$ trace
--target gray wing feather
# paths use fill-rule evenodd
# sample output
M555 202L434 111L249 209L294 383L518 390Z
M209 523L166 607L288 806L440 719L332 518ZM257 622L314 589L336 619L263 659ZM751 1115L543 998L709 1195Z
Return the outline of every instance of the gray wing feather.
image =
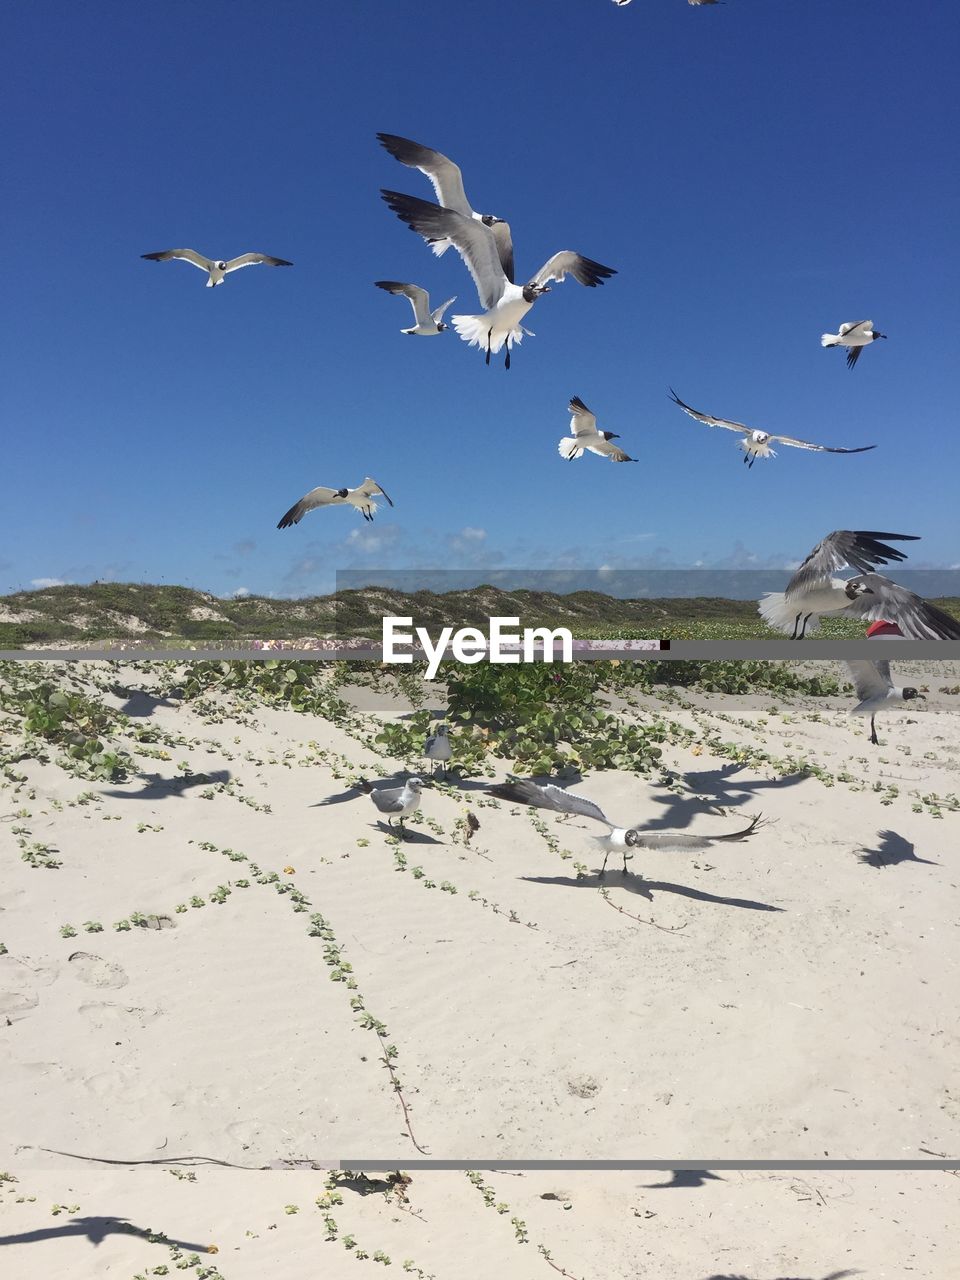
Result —
M261 264L273 266L292 266L292 262L268 255L256 252L251 252L237 257L227 262L223 273L228 274L236 270L247 266Z
M442 153L402 137L385 133L378 133L377 137L386 150L402 164L420 170L431 182L439 204L469 217L473 217L473 211L466 197L460 167Z
M158 261L165 261L177 259L187 261L201 269L207 271L213 266L213 262L192 249L181 248L141 255L143 259Z
M541 786L530 780L511 777L507 782L486 789L486 794L502 799L527 805L592 818L612 828L615 826L597 805L587 799L570 793L552 784Z
M565 250L554 254L540 269L531 282L538 285L544 285L553 280L561 283L569 272L581 284L587 287L595 287L601 284L608 278L617 273L615 269L610 268L573 251Z
M811 585L824 583L839 569L849 566L862 572L869 572L874 565L905 560L906 554L887 545L880 539L907 540L919 540L916 536L884 532L839 530L831 533L818 544L803 562L791 580L785 592L787 596Z
M381 190L382 198L407 226L428 241L448 240L456 247L475 282L480 300L485 309L490 310L500 299L507 281L500 260L495 239L489 228L481 222L450 209L397 192Z
M639 847L666 852L693 852L705 850L720 842L736 842L744 840L757 830L767 824L759 813L752 820L749 826L736 832L719 835L703 836L683 832L651 830L647 831L635 829L639 838Z
M890 661L853 660L844 664L851 678L857 698L862 701L885 694L892 686Z
M851 579L850 583L862 584L870 589L871 594L858 596L845 607L843 612L869 621L888 621L896 623L907 638L922 639L960 640L960 621L931 604L915 593L876 573L867 573Z
M511 230L509 224L501 219L491 225L490 229L496 243L499 257L506 278L513 284L515 277L515 269Z
M741 423L730 420L726 420L695 410L680 399L671 387L670 395L674 403L695 419L707 425L717 426L736 431L750 433L753 429Z

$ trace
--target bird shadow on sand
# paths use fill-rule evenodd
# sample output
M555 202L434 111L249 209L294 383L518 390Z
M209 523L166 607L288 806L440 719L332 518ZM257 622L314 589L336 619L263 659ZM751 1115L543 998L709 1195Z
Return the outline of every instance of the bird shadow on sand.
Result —
M414 844L440 845L444 843L425 833L406 826L401 837L401 843L405 845ZM400 835L400 828L396 826L391 827L387 822L381 821L371 825L373 829L389 835Z
M165 1236L161 1241L150 1228L141 1228L131 1223L125 1218L116 1218L97 1216L71 1218L63 1224L7 1236L0 1236L0 1247L19 1244L38 1243L47 1240L68 1237L83 1237L97 1247L109 1236L123 1235L136 1237L165 1246L175 1246L183 1250L201 1254L208 1253L208 1244L171 1239Z
M772 1280L842 1280L846 1277L851 1277L862 1273L856 1270L842 1270L833 1272L823 1277L791 1277L783 1276L770 1278ZM760 1277L749 1277L745 1275L726 1274L717 1274L704 1278L704 1280L764 1280Z
M618 887L652 902L655 892L672 893L698 901L758 911L783 912L784 908L752 900L718 896L690 887L667 882L644 879L632 873L625 876L618 873L601 878L598 873L578 879L573 877L522 876L518 878L530 883L592 889Z
M200 786L211 786L230 782L231 771L224 769L209 773L191 774L176 778L166 778L158 774L141 775L147 784L139 791L135 792L114 789L102 791L102 795L121 799L136 800L159 800L177 796L182 797L187 790Z
M715 769L687 772L682 775L683 782L693 793L704 793L713 797L715 802L726 807L734 807L748 797L765 790L779 790L791 787L808 780L812 775L806 770L772 779L762 778L743 780L735 777L747 767L743 764L733 762Z
M878 845L873 848L863 848L856 851L858 859L861 864L881 869L907 862L937 866L942 865L934 861L917 857L913 843L891 829L878 832Z
M169 697L150 694L145 691L116 686L111 691L116 697L126 699L119 709L121 713L131 718L150 718L158 708L175 708L180 705L177 701Z
M647 1184L645 1189L691 1189L704 1186L710 1180L724 1180L721 1176L708 1170L672 1170L670 1181Z

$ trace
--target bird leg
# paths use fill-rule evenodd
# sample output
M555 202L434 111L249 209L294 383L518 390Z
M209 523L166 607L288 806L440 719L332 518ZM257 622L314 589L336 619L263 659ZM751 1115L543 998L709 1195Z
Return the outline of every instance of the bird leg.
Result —
M622 875L625 877L630 874L627 864L628 857L633 855L629 855L624 849L623 858Z
M492 326L488 331L488 336L485 362L487 366L489 366L491 357L491 348Z
M505 348L506 353L504 369L509 370L511 363L510 343L508 338Z
M606 867L609 856L610 849L608 849L605 855L601 869L598 878L603 879L605 875Z
M871 735L870 740L873 745L879 745L879 740L876 733L875 722L875 716L871 716Z
M800 640L801 639L805 638L805 634L807 625L809 621L812 616L812 613L808 613L804 618L800 636Z

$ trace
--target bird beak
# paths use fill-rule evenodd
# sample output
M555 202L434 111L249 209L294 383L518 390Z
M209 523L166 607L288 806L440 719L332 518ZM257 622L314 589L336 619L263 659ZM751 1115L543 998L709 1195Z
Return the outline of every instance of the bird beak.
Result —
M615 433L608 433L608 438L612 439L616 439L621 438L619 434Z

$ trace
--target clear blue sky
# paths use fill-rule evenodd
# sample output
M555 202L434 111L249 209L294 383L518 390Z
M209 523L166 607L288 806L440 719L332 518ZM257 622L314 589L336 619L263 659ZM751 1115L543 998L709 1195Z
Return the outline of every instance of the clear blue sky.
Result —
M957 389L960 182L956 160L960 18L954 0L730 0L721 8L692 8L681 0L556 0L369 0L365 3L109 3L6 5L0 42L4 174L0 422L7 441L0 528L0 589L100 578L182 583L218 592L302 594L331 589L335 568L788 563L837 526L922 534L912 566L959 564ZM511 220L522 279L559 248L573 248L619 269L604 289L584 290L570 279L538 304L509 374L449 333L430 339L403 338L408 304L373 289L374 279L416 280L461 311L479 311L470 279L453 251L439 261L378 200L381 185L430 198L427 181L380 150L376 130L400 133L446 152L462 166L473 205ZM668 385L699 409L827 443L881 446L855 458L791 451L746 471L732 434L700 427L668 402ZM289 505L315 484L354 485L369 473L396 499L369 527L352 510L317 511L289 531L273 527ZM641 465L558 459L570 395L579 394ZM140 254L177 245L224 257L255 249L294 260L293 270L246 269L213 291L189 264L142 262ZM820 349L820 333L865 317L889 335L848 372L841 353Z

